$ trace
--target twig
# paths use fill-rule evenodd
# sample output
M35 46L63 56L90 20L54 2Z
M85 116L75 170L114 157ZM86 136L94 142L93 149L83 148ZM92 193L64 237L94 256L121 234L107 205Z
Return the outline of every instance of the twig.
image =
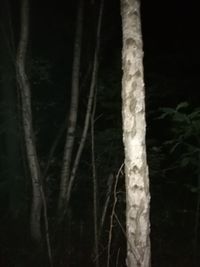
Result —
M126 231L119 219L116 213L114 211L114 216L117 222L120 227L125 239L128 243L130 246L131 250L136 256L137 261L139 262L139 256L135 249L133 248L130 242L131 241L127 239ZM105 250L107 249L108 251L108 246L106 246L101 253L103 254L104 250ZM117 265L118 259L116 259L116 267ZM118 258L118 255L117 256Z
M125 238L130 246L131 250L135 256L138 263L139 263L139 258L140 258L137 251L135 250L130 242L129 238L128 240L127 237L126 232L119 219L116 213L114 212L115 219L116 219L122 231L122 234L123 232Z
M50 166L51 164L52 159L56 149L61 138L64 133L64 132L66 128L66 121L68 120L65 120L63 124L60 128L57 136L54 141L50 150L46 166L45 165L44 176L44 181L46 177Z
M107 267L110 267L110 254L111 248L112 236L113 224L113 220L115 212L115 208L117 203L117 187L120 174L124 166L124 162L120 167L116 176L116 178L114 186L114 201L111 213L110 220L109 238L108 241L107 258Z
M119 247L117 254L116 263L116 267L117 267L119 262L120 249Z
M123 234L124 234L124 235L126 239L126 232L119 219L116 213L114 211L114 216L121 229Z
M42 199L43 205L43 212L45 228L45 237L47 245L48 260L49 260L50 267L54 267L53 262L52 254L52 250L50 241L49 224L48 220L47 205L45 194L43 188L41 184L40 189L40 191Z
M99 232L99 236L101 236L101 235L103 228L105 220L106 215L108 208L108 207L110 200L111 196L111 192L113 185L114 179L114 175L111 173L108 178L108 187L106 199L103 210L101 218L100 228Z
M93 186L93 206L94 224L94 243L96 260L95 263L96 267L99 267L99 256L98 258L99 252L99 242L98 227L98 223L97 200L97 193L98 189L96 173L95 153L94 140L94 119L96 108L96 94L95 96L93 110L91 116L91 146L92 164L92 168Z

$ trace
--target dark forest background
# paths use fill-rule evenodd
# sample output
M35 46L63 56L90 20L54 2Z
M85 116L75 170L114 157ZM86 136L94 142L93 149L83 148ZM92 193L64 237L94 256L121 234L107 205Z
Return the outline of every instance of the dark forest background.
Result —
M146 95L147 150L150 178L151 200L151 226L152 266L159 267L191 267L200 265L199 252L200 178L200 152L199 59L199 47L198 10L195 2L178 1L168 2L143 0L141 8L144 49L144 68ZM58 140L45 181L45 188L48 207L50 234L56 267L63 266L95 266L93 223L93 199L91 148L91 135L89 131L70 200L70 219L60 231L55 232L56 209L59 186L59 179L70 97L73 54L73 47L77 1L37 1L30 1L30 31L27 67L32 89L32 102L34 129L41 168L45 171L52 145ZM0 177L0 267L49 266L46 250L38 252L30 240L29 227L29 217L31 197L31 184L25 156L19 97L16 83L15 64L16 50L18 45L20 28L20 1L1 0L0 5ZM104 205L109 194L109 205L104 226L99 241L99 256L101 266L106 266L108 238L110 226L110 215L114 201L113 191L115 178L123 161L122 129L121 120L121 51L122 41L120 7L119 1L105 1L99 59L99 68L96 97L95 131L95 158L98 183L98 205L99 209L98 220L100 221ZM99 2L87 0L85 4L83 48L81 63L79 108L75 147L78 147L83 126L90 82L91 64L95 47L95 39ZM125 266L126 249L125 226L125 201L124 176L122 172L118 179L117 192L116 218L114 222L111 251L111 266ZM113 189L109 193L109 185Z

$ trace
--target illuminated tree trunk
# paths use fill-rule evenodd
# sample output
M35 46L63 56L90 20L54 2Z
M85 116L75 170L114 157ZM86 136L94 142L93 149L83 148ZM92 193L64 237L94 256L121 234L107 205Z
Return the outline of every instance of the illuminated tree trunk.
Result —
M17 81L20 90L22 109L22 116L24 132L25 144L26 148L28 165L29 165L30 174L32 181L32 199L31 208L30 225L31 235L34 241L40 242L41 238L41 220L42 198L42 193L41 177L39 165L37 155L35 143L32 122L31 97L31 89L28 77L26 71L26 57L28 41L29 29L29 0L21 0L21 31L17 53L16 63Z
M150 267L150 245L149 234L150 230L149 213L149 208L150 196L149 189L148 168L146 160L146 155L145 134L146 130L145 115L145 111L143 69L143 58L142 41L140 15L140 4L138 0L121 0L121 8L122 24L123 38L122 61L123 72L122 87L122 106L123 128L123 138L125 153L125 166L126 188L126 221L127 243L127 267Z
M61 173L60 187L58 201L58 211L59 219L62 220L66 211L67 200L71 197L67 194L71 194L71 190L68 190L70 176L71 170L71 161L74 143L76 127L78 110L79 96L79 80L80 70L81 48L82 38L83 16L83 0L80 0L78 10L76 25L76 29L74 45L74 54L72 72L71 100L69 113L68 126L67 130L65 146L64 150L63 163Z

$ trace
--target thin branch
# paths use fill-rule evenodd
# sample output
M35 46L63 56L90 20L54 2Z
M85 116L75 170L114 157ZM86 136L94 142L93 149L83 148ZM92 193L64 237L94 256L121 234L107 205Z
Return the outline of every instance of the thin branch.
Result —
M120 252L120 248L119 248L117 253L116 264L115 266L118 267L119 259Z
M97 31L96 42L96 46L94 58L92 74L91 82L90 86L90 90L88 99L87 108L84 124L84 128L82 134L80 144L77 152L76 155L71 173L67 194L67 206L71 196L71 192L72 188L75 178L79 163L85 143L88 131L91 113L94 96L95 88L97 80L97 77L99 61L98 56L99 58L100 42L100 37L102 21L102 17L104 4L104 0L101 3L100 11L98 21Z
M111 173L108 178L108 182L107 184L108 186L106 199L102 213L100 225L99 236L100 237L102 232L105 220L105 219L107 212L111 196L111 193L113 185L114 179L114 175Z
M52 159L56 149L63 135L66 128L66 119L63 124L62 124L56 137L54 141L50 150L46 166L45 165L44 176L43 174L44 179L46 178L49 168L51 164Z
M43 213L45 228L45 237L47 245L48 260L49 260L50 267L54 267L52 253L51 243L50 241L49 224L48 220L47 205L45 194L42 185L40 188L40 192L42 197L43 207Z
M121 173L124 166L124 162L120 167L116 176L116 178L114 186L114 201L111 213L110 220L109 238L108 241L107 258L107 267L110 267L110 258L111 246L112 238L113 222L115 212L115 208L117 203L117 188L119 177Z
M139 255L137 251L133 248L132 244L131 244L129 239L127 239L127 236L126 231L122 225L116 213L114 211L114 216L120 227L124 236L128 243L131 249L131 250L135 256L137 260L138 263L139 261Z
M78 111L79 95L79 82L80 68L81 56L82 38L83 16L83 5L84 1L80 0L78 9L76 25L76 29L74 45L74 51L72 77L71 98L69 114L68 126L64 151L63 159L63 163L61 173L60 188L59 192L58 205L58 209L59 221L62 221L65 212L67 199L67 191L70 175L70 171L71 161L74 143L75 137L75 132L76 128Z
M94 120L96 108L96 94L95 96L93 110L91 116L91 146L92 164L92 168L93 186L93 207L94 225L94 243L96 260L95 263L96 267L99 267L99 259L98 254L99 256L99 244L98 225L98 211L97 205L98 207L97 200L97 195L98 189L96 173L95 153L94 131Z
M45 167L44 174L44 179L46 178L48 171L50 167L53 156L58 145L62 137L67 126L67 120L66 118L64 122L59 129L59 131L51 147L48 158L47 163ZM91 64L89 64L87 71L84 76L83 81L81 83L81 87L80 89L85 87L85 85L88 79L91 69Z

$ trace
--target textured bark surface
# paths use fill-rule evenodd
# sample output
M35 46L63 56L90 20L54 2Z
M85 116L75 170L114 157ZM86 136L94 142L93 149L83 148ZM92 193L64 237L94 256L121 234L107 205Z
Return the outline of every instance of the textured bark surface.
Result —
M31 96L31 90L30 85L26 71L26 57L28 41L29 27L29 5L28 0L22 0L21 7L21 31L18 49L17 52L16 66L17 78L17 82L20 90L22 107L22 114L24 133L26 150L27 152L27 158L29 166L30 173L32 181L32 194L31 217L30 221L31 229L31 233L32 237L36 242L40 242L41 238L41 216L42 202L41 191L40 174L39 167L34 139L34 136L32 124Z
M143 54L141 28L140 15L140 4L138 0L121 0L121 9L122 23L123 39L122 62L123 71L122 90L122 106L123 128L123 139L125 151L125 165L126 187L126 200L127 208L126 212L127 250L127 266L132 267L150 267L150 245L149 234L150 230L149 213L149 208L150 196L149 191L148 168L146 160L146 155L145 132L146 132L144 91L143 68Z

